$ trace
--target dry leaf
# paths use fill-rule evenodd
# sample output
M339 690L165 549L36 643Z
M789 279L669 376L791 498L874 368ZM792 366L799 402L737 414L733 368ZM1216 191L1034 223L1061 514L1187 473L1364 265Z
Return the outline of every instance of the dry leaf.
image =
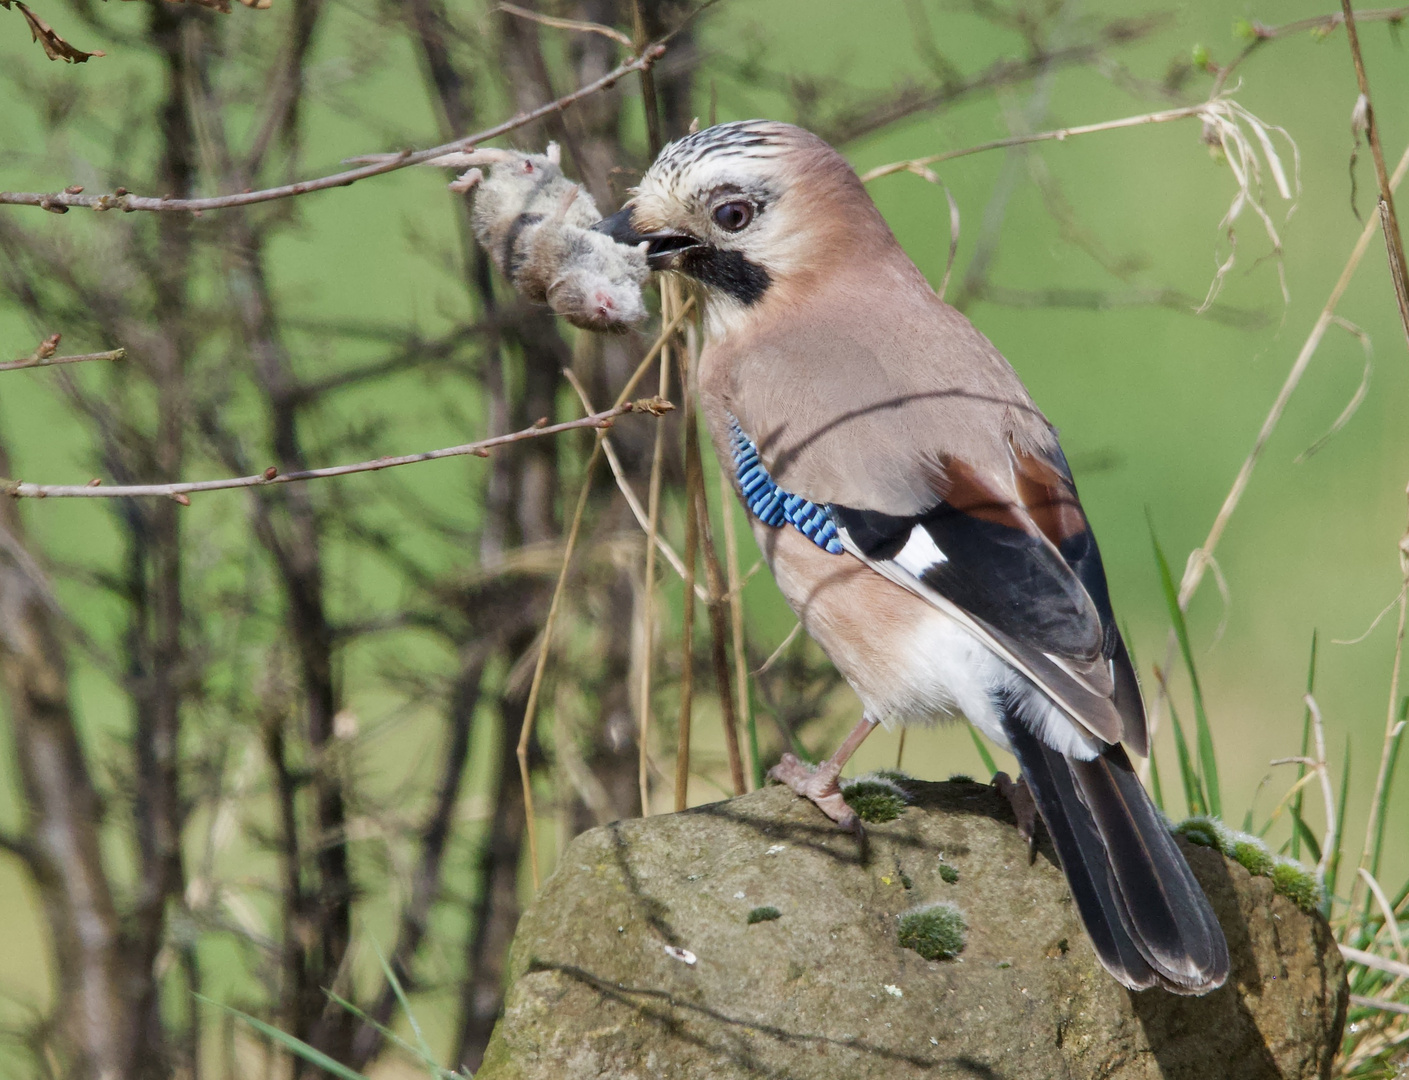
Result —
M46 23L34 13L20 0L0 0L0 6L17 8L26 19L31 29L33 40L38 41L51 60L64 60L71 63L83 63L92 57L101 57L106 54L100 50L89 52L77 48L66 41Z

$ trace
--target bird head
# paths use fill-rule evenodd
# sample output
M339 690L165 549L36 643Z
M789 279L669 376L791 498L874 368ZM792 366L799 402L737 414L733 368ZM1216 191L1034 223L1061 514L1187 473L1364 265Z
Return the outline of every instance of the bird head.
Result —
M594 226L622 244L644 244L650 269L683 275L701 286L710 324L723 327L806 289L810 278L848 263L877 235L893 245L893 238L849 164L823 140L799 127L771 121L755 120L715 125L665 146L621 210Z

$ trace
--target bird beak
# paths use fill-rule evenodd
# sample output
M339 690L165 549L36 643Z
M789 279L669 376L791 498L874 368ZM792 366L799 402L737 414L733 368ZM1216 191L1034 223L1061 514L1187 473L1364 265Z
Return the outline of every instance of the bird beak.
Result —
M673 269L679 254L701 246L700 240L690 234L672 230L665 230L649 233L641 233L633 225L631 219L633 207L628 204L617 212L593 225L591 229L605 234L618 243L631 246L645 243L647 262L651 269L657 271Z

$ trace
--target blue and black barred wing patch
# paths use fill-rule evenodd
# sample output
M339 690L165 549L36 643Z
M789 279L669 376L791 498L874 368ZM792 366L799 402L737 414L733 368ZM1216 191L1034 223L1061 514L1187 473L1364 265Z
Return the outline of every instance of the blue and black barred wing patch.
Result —
M730 439L736 474L746 507L763 523L772 527L793 526L829 554L842 554L844 549L829 508L785 491L777 485L760 460L756 444L744 433L734 418L730 417Z

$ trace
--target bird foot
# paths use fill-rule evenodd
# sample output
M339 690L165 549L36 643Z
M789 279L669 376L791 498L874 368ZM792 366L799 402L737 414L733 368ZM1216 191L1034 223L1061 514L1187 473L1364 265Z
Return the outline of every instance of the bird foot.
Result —
M860 819L846 802L838 785L838 770L827 767L828 763L821 767L808 765L791 753L785 753L777 765L768 772L769 777L787 786L798 795L809 800L838 825L853 832L860 832Z
M1028 845L1030 854L1035 854L1036 846L1036 826L1037 810L1035 801L1025 779L1021 776L1015 781L1006 773L1000 771L993 776L993 785L1011 806L1017 820L1017 827L1020 835Z

